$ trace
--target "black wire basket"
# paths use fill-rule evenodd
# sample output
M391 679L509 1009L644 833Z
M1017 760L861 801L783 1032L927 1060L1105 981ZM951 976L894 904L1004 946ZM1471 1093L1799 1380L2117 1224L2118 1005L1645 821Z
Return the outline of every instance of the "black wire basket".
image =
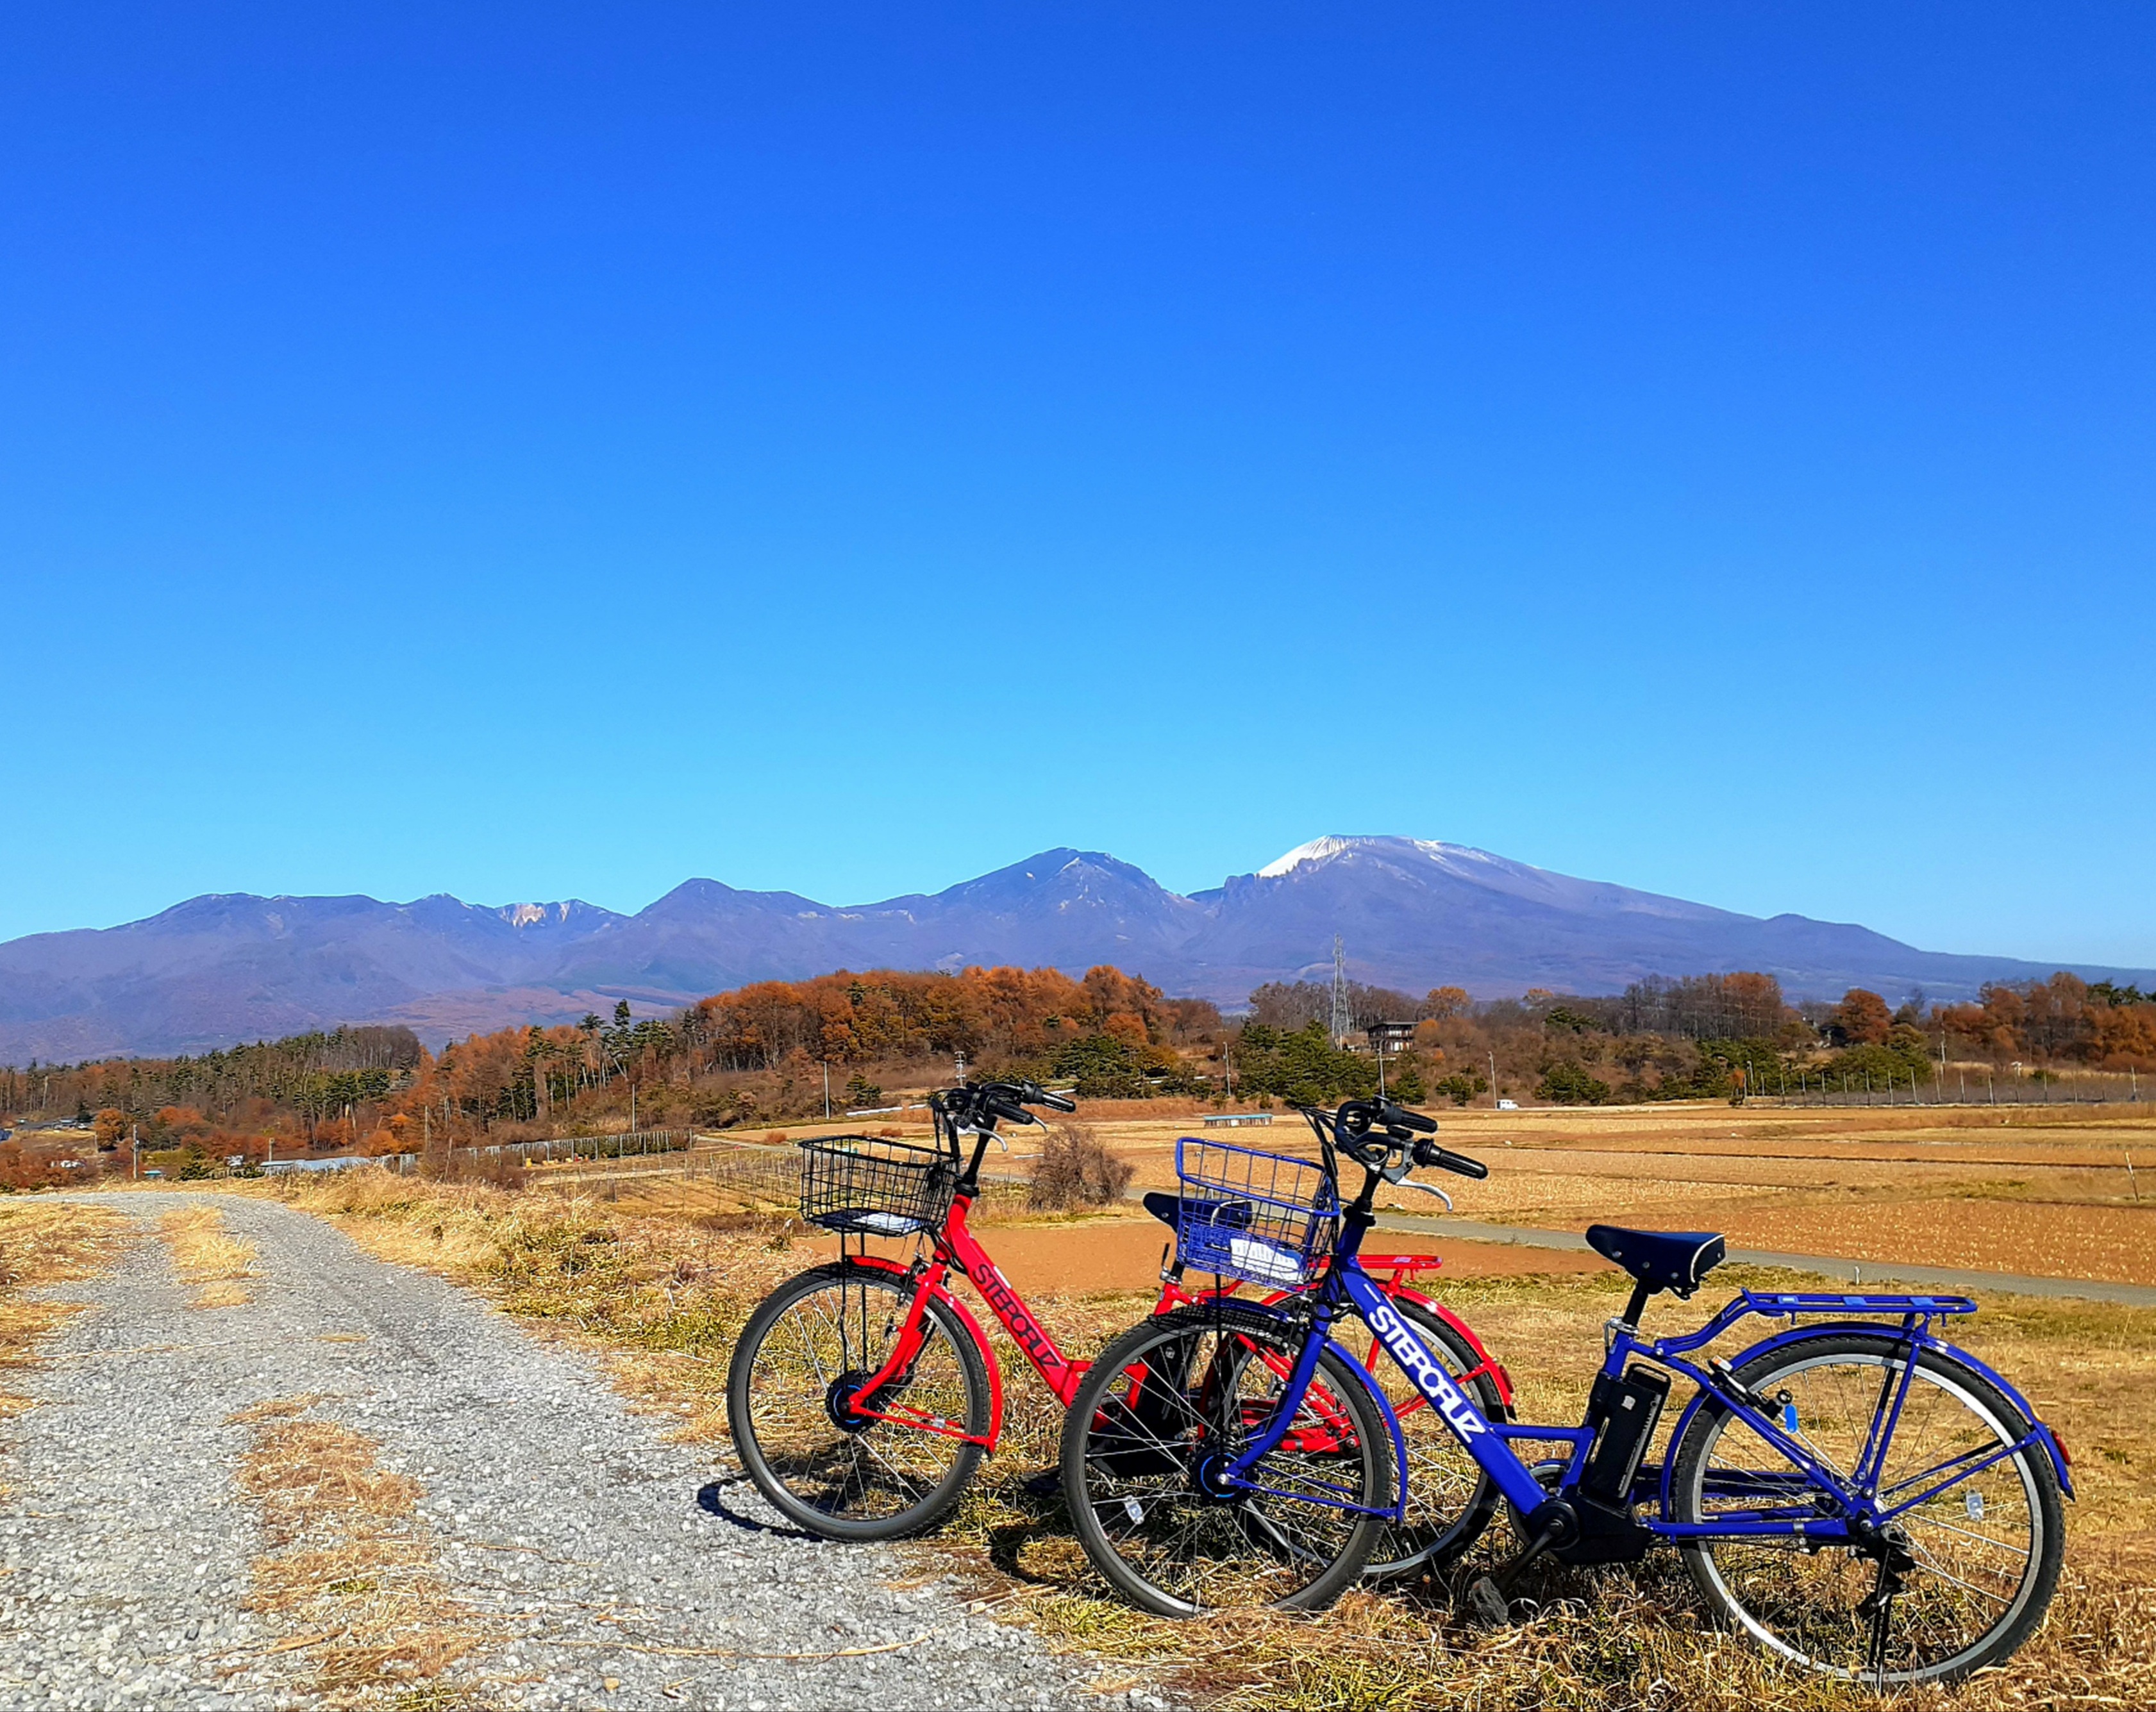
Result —
M803 1220L843 1234L898 1237L939 1228L952 1199L956 1169L944 1151L865 1135L818 1137L800 1143L803 1158L800 1208Z

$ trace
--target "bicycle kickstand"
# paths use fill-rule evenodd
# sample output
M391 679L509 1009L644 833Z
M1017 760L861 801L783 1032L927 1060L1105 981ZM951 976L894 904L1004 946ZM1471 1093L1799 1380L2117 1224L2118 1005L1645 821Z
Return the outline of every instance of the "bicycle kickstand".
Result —
M1511 1620L1509 1591L1526 1569L1552 1547L1564 1542L1573 1530L1571 1512L1560 1507L1547 1516L1523 1550L1489 1573L1477 1577L1467 1586L1462 1602L1467 1614L1493 1627L1504 1625Z

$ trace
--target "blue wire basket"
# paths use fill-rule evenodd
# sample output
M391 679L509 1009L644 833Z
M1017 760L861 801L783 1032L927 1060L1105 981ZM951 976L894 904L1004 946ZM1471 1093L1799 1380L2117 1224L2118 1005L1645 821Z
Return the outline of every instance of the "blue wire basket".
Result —
M1194 1137L1178 1139L1176 1166L1179 1184L1177 1258L1185 1266L1262 1285L1294 1289L1309 1283L1333 1247L1340 1208L1337 1192L1318 1163Z

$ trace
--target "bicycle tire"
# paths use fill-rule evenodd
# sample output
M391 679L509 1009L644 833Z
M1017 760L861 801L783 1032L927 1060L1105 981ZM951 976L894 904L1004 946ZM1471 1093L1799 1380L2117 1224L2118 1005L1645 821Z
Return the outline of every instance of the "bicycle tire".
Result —
M1270 1492L1209 1495L1200 1484L1200 1470L1251 1436L1278 1404L1278 1374L1292 1366L1305 1333L1285 1317L1255 1306L1217 1300L1152 1317L1117 1340L1087 1371L1065 1418L1060 1462L1064 1491L1080 1543L1104 1578L1137 1605L1163 1616L1188 1617L1212 1610L1258 1605L1301 1610L1323 1609L1358 1578L1385 1518L1321 1502L1324 1492L1360 1507L1389 1504L1395 1492L1389 1433L1363 1375L1327 1351L1296 1416L1298 1444L1281 1446L1257 1465ZM1313 1401L1322 1394L1328 1423L1317 1425Z
M1487 1526L1500 1501L1499 1489L1437 1413L1380 1347L1367 1366L1378 1379L1400 1423L1408 1462L1408 1509L1403 1522L1385 1522L1363 1570L1364 1577L1375 1581L1398 1580L1445 1565L1470 1549ZM1506 1411L1495 1377L1485 1370L1469 1381L1461 1377L1486 1362L1462 1334L1424 1305L1394 1295L1388 1299L1490 1421L1502 1422Z
M745 1326L730 1364L727 1392L729 1425L737 1452L757 1489L788 1520L828 1539L864 1543L907 1537L935 1526L959 1499L984 1453L982 1443L893 1422L841 1422L841 1387L879 1371L912 1301L916 1288L901 1275L846 1261L798 1274L764 1299ZM962 1427L970 1440L984 1439L990 1422L990 1393L985 1360L968 1328L947 1305L932 1297L923 1305L927 1330L911 1375L877 1401L897 1401Z
M1723 1538L1686 1544L1682 1552L1702 1595L1717 1622L1820 1674L1885 1687L1958 1680L2010 1656L2042 1621L2056 1589L2063 1556L2064 1523L2056 1472L2041 1447L2025 1446L1905 1514L1916 1566L1879 1628L1857 1613L1856 1602L1878 1581L1877 1563L1847 1548L1774 1548ZM1820 1334L1764 1353L1736 1369L1739 1381L1769 1399L1784 1395L1811 1449L1845 1474L1857 1459L1844 1443L1861 1444L1907 1355L1905 1343L1887 1333ZM1912 1461L1965 1444L1974 1453L2019 1440L2026 1430L2020 1411L1983 1376L1941 1351L1922 1350L1884 1462L1887 1488L1929 1477L1892 1460L1907 1430L1913 1438ZM1735 1453L1716 1460L1735 1415L1712 1399L1695 1415L1674 1452L1672 1514L1677 1522L1711 1521L1707 1484L1717 1479L1738 1506L1760 1499L1743 1489L1747 1445L1786 1472L1792 1467L1741 1422ZM1957 1612L1993 1612L1973 1633ZM1888 1636L1884 1627L1907 1612L1902 1630Z

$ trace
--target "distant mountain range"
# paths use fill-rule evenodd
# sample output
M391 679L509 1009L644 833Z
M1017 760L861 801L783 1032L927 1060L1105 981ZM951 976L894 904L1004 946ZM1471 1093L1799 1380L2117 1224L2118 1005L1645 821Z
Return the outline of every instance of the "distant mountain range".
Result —
M0 1063L198 1050L346 1023L406 1022L431 1042L514 1023L569 1021L624 997L646 1012L757 979L803 977L840 968L956 969L971 963L1057 966L1075 974L1104 961L1145 976L1172 993L1236 1004L1264 981L1328 976L1333 935L1343 935L1353 977L1417 993L1447 982L1486 997L1538 987L1582 994L1614 992L1640 976L1749 969L1774 973L1793 997L1831 997L1859 984L1897 1000L1917 986L1936 998L1969 996L1985 981L2048 976L2058 965L1922 951L1861 927L1784 915L1765 920L1543 870L1467 847L1393 837L1324 837L1213 890L1179 896L1133 866L1100 853L1054 849L939 893L836 909L790 893L747 892L693 879L632 916L572 901L479 907L442 894L403 905L358 897L202 896L125 926L31 935L0 944ZM2077 973L2156 986L2156 971L2078 967Z

